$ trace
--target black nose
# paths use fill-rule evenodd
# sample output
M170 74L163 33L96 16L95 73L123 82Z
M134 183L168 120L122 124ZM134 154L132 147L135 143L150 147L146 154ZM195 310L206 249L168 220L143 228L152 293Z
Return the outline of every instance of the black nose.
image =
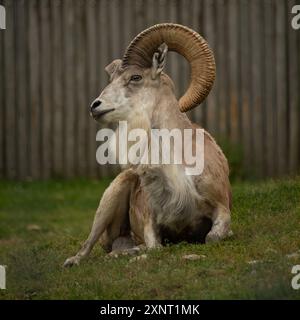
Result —
M101 105L101 101L97 99L97 100L94 101L91 105L91 110L93 110L97 108L97 107Z

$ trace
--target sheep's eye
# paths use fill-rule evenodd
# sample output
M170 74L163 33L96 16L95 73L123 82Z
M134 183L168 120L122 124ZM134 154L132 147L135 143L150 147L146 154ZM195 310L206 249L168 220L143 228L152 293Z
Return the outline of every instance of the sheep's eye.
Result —
M141 80L142 78L142 76L140 75L132 75L130 79L130 81L137 82Z

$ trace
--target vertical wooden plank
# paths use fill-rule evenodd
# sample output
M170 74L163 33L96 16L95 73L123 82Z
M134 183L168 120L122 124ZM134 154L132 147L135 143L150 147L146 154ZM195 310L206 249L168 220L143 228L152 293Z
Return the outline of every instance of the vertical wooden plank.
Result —
M16 81L15 76L15 57L16 57L14 36L15 32L15 15L13 1L7 0L3 3L6 9L6 29L4 33L5 40L4 44L5 46L4 50L5 60L5 72L6 76L5 87L5 102L6 106L5 119L5 131L6 139L5 143L6 151L6 156L5 163L6 161L7 178L13 179L17 178L17 174L16 167L17 163L16 150L17 135L16 134L17 130L16 119L16 98L15 85Z
M119 46L120 50L120 54L119 58L121 59L125 51L126 45L124 37L124 26L126 23L126 21L124 15L125 5L124 1L121 1L118 6L119 13L118 30L120 37L120 41ZM143 0L143 8L144 8L146 0ZM146 24L146 21L143 22Z
M240 14L241 10L241 5L243 4L239 1L237 1L237 13L236 11L237 17L237 29L236 34L237 40L237 49L236 47L237 55L237 101L238 121L237 125L238 137L238 141L241 152L242 150L243 137L242 116L242 111L243 106L242 97L242 89L241 85L242 75L242 58L240 53L241 43L242 43L241 38L241 26L243 22Z
M230 0L229 3L228 17L229 37L229 88L229 96L230 118L230 140L235 144L239 141L238 123L239 119L238 100L238 66L238 29L239 31L238 22L238 4L237 0Z
M259 3L259 9L261 13L261 31L262 29L260 40L260 48L261 46L260 54L261 72L260 70L262 83L261 88L261 96L262 94L261 101L260 119L261 133L261 146L260 151L262 155L261 158L262 163L261 166L261 177L266 177L267 167L267 124L266 126L267 120L266 95L266 83L267 75L265 71L264 65L264 61L266 49L265 44L265 33L266 35L265 26L266 13L264 10L264 6L262 2Z
M196 1L197 3L196 8L198 8L197 10L197 14L195 17L196 20L198 20L198 28L201 35L208 41L208 45L212 48L213 52L214 56L215 55L215 51L210 42L207 38L205 26L205 19L204 15L205 15L204 9L205 5L205 0L200 0L202 1ZM200 108L202 109L202 117L200 120L199 117L196 112L196 119L199 124L206 129L207 127L207 99L201 104ZM213 88L214 90L214 86L213 86L208 96L213 95L214 95Z
M299 149L298 156L298 166L297 173L299 173L300 169L300 137L298 137L298 151ZM297 51L300 52L300 36L298 32L297 35ZM300 73L300 58L298 55L298 76ZM298 95L298 111L300 114L300 99ZM297 89L298 87L298 92L300 92L300 80L298 77L298 84ZM300 122L300 115L298 118L299 120L298 125ZM300 131L300 124L298 130Z
M50 65L50 35L49 14L49 10L50 6L48 0L39 3L40 16L41 18L39 26L41 30L41 39L40 37L41 45L41 65L39 70L40 74L41 84L41 100L41 114L42 136L42 176L45 180L50 177L51 169L51 126L52 108L51 110L52 101L50 86L51 86L50 82L52 69Z
M149 0L147 0L146 14L147 18L147 24L149 27L153 25L158 23L158 18L156 8L157 7L153 5L153 1Z
M287 148L288 137L287 134L287 92L286 83L287 79L286 66L286 21L287 16L285 8L285 2L278 0L276 2L276 78L277 86L276 90L277 106L277 129L278 131L277 136L278 154L277 152L278 162L278 174L281 175L287 172L286 168L288 151Z
M217 21L217 30L216 34L218 47L217 45L216 59L218 67L217 90L217 95L218 99L217 101L218 107L217 111L218 133L218 139L219 137L223 140L227 138L227 126L226 122L228 115L228 89L227 91L228 83L227 73L228 53L226 50L227 33L225 17L226 17L226 4L224 0L217 1L217 6L216 10L217 16L216 23Z
M143 0L135 0L135 4L136 22L136 33L138 33L142 31L146 28L145 17L144 2ZM163 15L163 10L159 10L161 15L162 13Z
M28 174L28 140L26 137L28 130L27 116L28 112L28 101L27 97L28 89L27 72L26 49L27 43L26 43L28 27L25 7L27 3L23 0L16 3L16 29L18 30L15 35L16 37L16 85L17 95L16 93L17 100L16 102L18 111L17 118L17 132L18 136L17 143L17 147L18 177L22 180L26 178Z
M53 137L53 149L52 153L53 161L53 170L52 172L54 176L61 176L64 174L63 167L63 138L64 140L63 131L63 123L64 119L63 108L63 66L62 62L63 58L62 51L63 44L62 29L62 1L50 1L52 15L51 16L51 25L52 33L51 31L52 59L52 89L53 103L52 107L53 111L53 129L52 133Z
M29 58L30 60L29 51L29 43L28 39L29 35L29 10L30 2L25 1L25 9L24 13L25 17L25 23L24 46L24 56L25 54L24 61L25 65L24 69L25 75L25 83L26 81L25 88L26 92L25 95L26 99L25 128L24 127L25 133L24 133L26 144L26 179L31 179L30 162L30 125L31 121L30 104L30 67Z
M225 1L223 11L224 18L223 33L223 40L224 52L225 56L224 57L225 61L224 66L224 78L223 87L224 91L223 92L225 105L225 109L221 109L220 117L221 115L221 121L224 125L223 130L223 134L225 137L226 141L230 142L230 128L231 130L230 123L231 116L230 99L230 68L229 61L230 57L229 36L229 1ZM226 121L222 121L223 118ZM222 124L221 127L222 130Z
M64 146L64 170L66 177L70 177L74 176L75 141L74 122L75 118L74 109L75 102L74 95L75 97L74 84L74 69L75 65L74 61L74 29L75 25L74 16L74 8L72 0L64 0L63 3L63 22L64 50L64 97L63 99L64 103L65 115L65 119Z
M109 15L111 23L110 24L110 29L111 27L110 33L112 36L111 40L112 44L111 53L109 58L112 62L114 59L118 59L121 58L121 48L120 44L121 40L121 34L119 33L120 13L119 6L120 8L120 1L116 0L111 0L108 5ZM142 15L142 1L138 0L136 3L138 7L137 9L139 24L143 20Z
M275 107L276 107L275 101L276 89L275 79L276 74L274 66L276 62L275 59L275 15L274 0L268 0L264 2L265 22L264 20L265 28L264 38L265 44L265 49L263 63L264 63L265 83L265 98L264 102L266 111L266 119L265 123L266 131L266 151L265 149L266 157L266 169L265 176L273 176L275 172L276 164L276 149L277 145L275 133L275 128L274 115L276 111Z
M218 56L217 33L216 35L217 29L217 22L215 18L216 10L216 2L212 0L204 1L204 15L203 13L205 35L209 44L213 51L215 56L216 62L216 77L214 85L212 90L207 99L206 105L207 111L207 130L215 136L218 135L218 109L221 107L218 103L218 99L217 95L219 91L218 86L222 84L218 80L220 76L220 71L218 61Z
M158 21L156 22L158 23L162 23L164 20L164 8L166 4L166 1L164 0L157 0L155 6L156 16ZM135 0L138 1L140 0Z
M289 171L291 174L295 174L299 168L300 146L300 126L299 122L300 118L300 100L299 96L300 88L300 72L299 49L296 41L300 39L299 31L293 30L290 24L291 19L290 19L288 21L289 26L287 31L288 35L288 59L289 63L288 67L289 99L289 163ZM291 18L291 12L292 8L297 2L293 0L288 2L288 13L289 17Z
M242 138L244 163L244 167L248 169L248 172L252 163L251 140L251 133L252 135L250 117L251 119L250 102L250 88L251 60L249 40L250 35L249 6L249 2L246 0L242 0L240 4L240 13L242 24L241 23L240 41L241 45L240 48L239 53L241 57L241 76L242 116Z
M86 11L87 35L87 41L88 63L87 67L88 71L89 86L88 90L87 109L100 93L100 85L101 87L100 75L102 71L99 62L100 59L104 54L105 47L100 46L100 40L104 37L103 33L100 38L99 32L102 26L102 18L100 8L100 3L98 0L97 3L92 2L87 4ZM87 121L88 130L87 134L88 170L88 177L94 177L97 175L96 148L96 123L90 116ZM103 4L103 1L100 2Z
M0 84L1 82L0 89L0 179L4 178L5 176L5 122L5 117L6 119L5 111L6 107L5 102L5 83L6 79L5 74L5 66L4 45L4 39L5 37L3 33L3 30L0 30Z
M86 2L81 0L74 2L75 18L75 74L75 108L75 132L76 140L75 150L76 156L75 161L76 175L81 176L85 176L86 174L87 159L86 136L86 125L89 114L89 107L86 90L86 85L87 79L86 72L87 68L86 64L87 60L86 57L87 53L86 32L86 12L85 14L86 6L92 6L92 1L88 1Z
M124 50L126 49L126 48L130 43L133 38L134 34L133 32L134 28L134 22L132 18L132 1L130 0L125 0L121 2L123 2L124 8L123 17L124 15L124 21L126 21L123 26L123 36L125 45ZM149 10L151 8L153 8L153 6L149 7L149 0L146 4L146 10L147 16L146 21L147 19L147 25L151 24L152 22L150 18L152 18L151 14Z
M196 31L202 35L203 36L204 36L202 30L200 30L199 21L199 7L200 1L186 0L183 4L185 9L185 13L183 17L183 24ZM203 117L203 104L200 105L195 108L187 113L189 118L194 122L198 123L199 125L202 121ZM190 67L188 63L186 63L185 66L185 72L186 72L185 76L184 91L188 88L188 85L190 81ZM196 116L197 114L197 118L196 120Z
M33 179L37 179L41 177L41 160L40 145L41 141L40 120L40 107L41 103L40 96L40 88L39 71L41 67L40 58L39 41L39 37L38 8L38 0L30 0L29 5L29 29L28 33L29 51L30 89L30 112L31 116L30 123L30 169L31 175Z
M252 63L252 95L251 95L253 103L251 107L252 111L253 123L254 161L255 171L257 175L261 177L263 172L263 155L262 140L263 136L262 129L263 124L262 121L262 95L263 91L262 88L263 84L262 77L262 61L261 57L262 43L262 14L260 8L260 0L255 0L251 2L251 45L252 43L251 52L253 58Z

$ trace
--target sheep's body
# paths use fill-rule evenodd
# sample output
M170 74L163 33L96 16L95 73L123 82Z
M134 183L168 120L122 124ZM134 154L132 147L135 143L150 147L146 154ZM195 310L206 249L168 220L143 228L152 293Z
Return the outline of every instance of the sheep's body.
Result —
M158 236L162 239L167 238L172 241L189 240L198 240L203 242L209 230L208 227L211 223L214 212L221 206L230 214L230 186L228 177L229 171L227 161L223 153L209 133L205 131L204 140L205 153L204 154L204 170L201 175L195 176L190 176L186 175L184 165L168 165L157 167L146 166L144 165L140 168L134 169L137 175L139 189L145 189L138 192L139 196L143 197L143 201L133 198L130 203L130 216L133 221L139 221L137 229L134 223L131 224L131 228L137 239L143 239L143 231L140 227L140 223L138 216L152 215L155 223L154 225ZM175 106L169 104L173 99L167 95L165 90L164 96L167 103L164 111L164 103L161 103L158 108L162 111L162 115L172 113L177 120L176 127L196 129L196 125L191 124L185 114L177 114L178 107L174 100ZM156 128L161 126L160 121L163 121L163 128L170 128L174 127L174 121L169 117L158 116L157 119L152 119L152 122L156 123ZM145 209L145 202L149 207L150 209ZM169 105L171 110L167 110ZM137 218L132 218L135 214ZM145 222L147 217L143 217Z

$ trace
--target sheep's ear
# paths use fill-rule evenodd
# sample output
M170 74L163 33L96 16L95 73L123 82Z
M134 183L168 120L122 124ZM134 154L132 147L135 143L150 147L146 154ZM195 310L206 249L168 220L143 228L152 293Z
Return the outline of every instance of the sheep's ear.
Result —
M115 60L105 67L105 71L106 71L110 78L110 82L111 81L113 77L120 68L122 63L122 60L118 59Z
M154 53L152 61L152 78L154 79L159 75L160 75L166 63L166 59L168 50L168 46L164 43L159 46L158 50Z

